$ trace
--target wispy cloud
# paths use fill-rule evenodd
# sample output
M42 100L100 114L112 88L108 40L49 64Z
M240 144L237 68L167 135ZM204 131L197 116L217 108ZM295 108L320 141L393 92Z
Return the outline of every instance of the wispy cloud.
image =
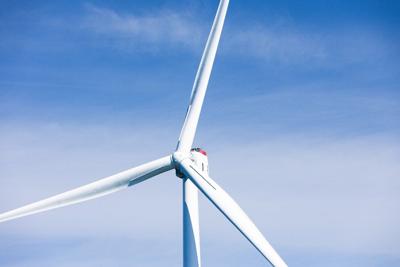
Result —
M173 45L183 46L187 48L191 48L199 44L203 33L202 28L189 16L183 13L169 10L164 10L153 13L139 15L131 14L122 14L111 9L103 8L92 5L86 5L87 12L83 20L83 27L88 29L104 37L110 37L117 41L116 44L122 47L134 45L152 45L154 46Z
M271 21L271 24L250 24L238 25L236 28L226 32L226 40L221 49L230 55L238 55L242 57L248 57L254 60L267 62L271 64L285 65L292 64L301 64L304 69L314 66L325 66L334 67L352 64L378 64L383 60L388 60L398 51L390 38L371 29L365 28L358 29L354 28L342 28L310 29L306 27L298 27L293 22Z
M0 42L0 46L6 49L13 47L43 51L60 49L64 50L73 50L86 44L102 45L131 52L143 51L154 52L180 49L184 51L195 51L200 53L205 43L213 17L200 17L196 14L196 10L186 9L165 9L149 12L126 12L93 4L86 4L82 14L78 14L71 23L71 18L63 17L45 16L39 12L30 15L29 30L38 33L31 36L29 32L20 36L10 35L14 38L3 38ZM344 63L360 63L371 62L376 63L383 58L388 58L399 50L389 36L369 28L342 28L334 27L322 29L296 25L295 21L288 19L271 19L268 23L254 22L250 23L242 19L238 21L228 18L220 48L221 55L232 57L248 58L257 62L286 65L291 64L302 64L304 68L316 65L326 65L331 66ZM63 32L70 37L64 39Z
M221 46L221 52L227 55L244 57L281 64L294 64L299 63L303 64L334 65L338 63L355 63L374 60L384 57L393 52L393 48L382 36L367 29L329 29L321 30L296 27L292 21L280 19L281 20L273 20L268 24L239 22L229 21L234 26L227 26ZM86 12L82 21L83 28L93 32L109 44L124 49L134 46L156 50L174 47L179 47L192 50L193 48L200 49L205 42L211 21L204 22L197 19L193 12L182 10L162 10L155 13L141 14L124 14L118 11L93 5L86 5Z
M167 45L182 46L188 49L196 47L205 42L210 21L206 23L196 20L194 14L182 10L176 11L166 10L153 13L137 15L133 14L123 14L114 10L93 5L87 5L86 12L83 22L83 27L108 40L120 48L128 47L134 45L151 45L153 49ZM237 23L235 27L228 27L224 41L221 46L222 50L230 55L247 56L285 63L302 60L319 60L326 57L325 47L321 43L320 36L295 30L288 25L267 26L263 25L241 25Z
M247 26L241 26L237 29L227 32L227 41L225 45L227 52L244 56L281 63L286 63L302 61L308 61L323 60L327 55L326 47L321 42L321 37L317 34L313 34L306 32L297 31L288 25L284 26L249 25Z
M214 132L202 132L202 139L207 139L207 149L213 163L210 167L212 175L242 206L276 245L293 249L345 252L368 253L388 253L395 256L399 241L395 236L400 218L394 211L398 206L399 145L396 139L385 136L361 136L354 138L332 139L307 135L300 136L288 135L278 137L268 136L250 141L225 136L223 142L214 139ZM177 139L174 133L162 133L147 127L139 128L110 125L103 127L92 125L34 125L3 127L1 148L4 153L0 159L2 165L0 207L2 211L60 192L134 165L168 152L168 148ZM22 219L2 226L0 236L34 236L67 238L114 238L127 237L147 240L159 237L176 243L180 235L180 227L177 223L180 219L180 186L173 174L169 173L120 193L83 204ZM208 202L202 202L202 213L204 242L217 243L222 238L247 248L248 244L242 238ZM75 218L74 223L70 223L69 217ZM213 234L216 230L219 234L218 239ZM119 138L112 138L117 132ZM158 220L164 218L161 226ZM243 135L239 130L235 135Z

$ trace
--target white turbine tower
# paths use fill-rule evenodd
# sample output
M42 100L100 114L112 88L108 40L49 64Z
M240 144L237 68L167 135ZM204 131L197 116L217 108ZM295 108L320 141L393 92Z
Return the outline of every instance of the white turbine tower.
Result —
M205 151L199 148L192 148L194 138L204 98L221 34L228 6L230 0L221 0L217 11L195 79L185 119L176 150L173 154L127 170L86 185L22 207L0 214L0 222L6 221L56 208L74 204L106 195L121 190L139 183L164 172L175 169L178 177L183 179L183 267L201 267L200 252L199 222L198 207L198 189L202 192L273 266L282 267L287 265L281 258L246 214L239 206L208 174L208 159Z

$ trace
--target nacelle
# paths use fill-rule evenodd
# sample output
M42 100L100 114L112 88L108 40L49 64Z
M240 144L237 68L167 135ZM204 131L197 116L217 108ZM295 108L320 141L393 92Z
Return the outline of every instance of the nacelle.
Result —
M192 148L191 151L191 159L201 170L202 171L208 174L209 174L208 161L207 152L200 148Z

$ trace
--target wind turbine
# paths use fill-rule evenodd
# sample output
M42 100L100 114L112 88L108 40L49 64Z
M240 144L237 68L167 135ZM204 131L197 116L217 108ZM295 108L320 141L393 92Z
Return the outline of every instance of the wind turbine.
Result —
M198 203L198 189L202 192L250 242L269 262L272 266L281 267L288 266L281 258L246 214L232 198L208 175L208 160L206 152L199 148L192 148L193 143L200 114L217 49L227 11L229 0L221 0L209 35L195 79L186 115L176 149L171 155L152 161L86 185L22 207L0 214L0 223L25 216L61 207L78 203L113 193L137 184L164 172L175 169L177 177L182 178L183 186L183 267L201 267Z

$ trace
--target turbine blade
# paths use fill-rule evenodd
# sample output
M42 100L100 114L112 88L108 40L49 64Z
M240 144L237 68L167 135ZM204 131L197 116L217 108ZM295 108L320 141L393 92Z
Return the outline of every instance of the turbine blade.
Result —
M176 150L182 152L189 152L193 142L201 110L208 84L221 34L227 10L229 2L229 0L221 0L207 41L195 79L184 123L182 128Z
M269 243L251 220L235 201L214 181L204 172L193 163L190 159L186 158L181 161L177 164L181 172L183 172L203 193L226 217L258 250L273 266L280 267L288 266L286 264Z
M167 156L160 159L146 163L111 176L102 179L97 181L77 188L34 203L25 206L0 214L0 222L6 221L33 214L78 203L103 196L123 189L141 182L169 170L173 169L174 167L171 160L171 156Z

